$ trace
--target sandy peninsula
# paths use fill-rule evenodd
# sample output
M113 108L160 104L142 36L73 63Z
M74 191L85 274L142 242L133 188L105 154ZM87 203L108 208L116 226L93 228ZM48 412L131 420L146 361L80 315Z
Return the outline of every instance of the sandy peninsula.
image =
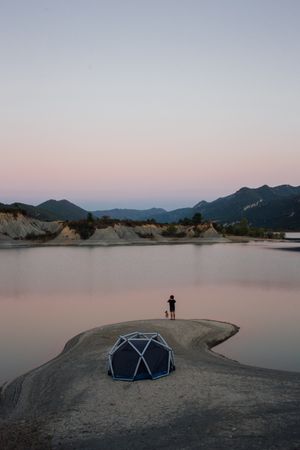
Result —
M2 449L54 449L75 450L124 449L233 449L294 450L300 448L300 374L246 366L225 358L209 349L238 333L238 326L225 323L203 320L148 320L117 324L96 328L78 335L69 341L61 354L49 362L2 387L0 407L0 445ZM169 376L156 380L129 382L113 381L106 373L107 352L119 335L133 331L159 331L175 350L176 370Z

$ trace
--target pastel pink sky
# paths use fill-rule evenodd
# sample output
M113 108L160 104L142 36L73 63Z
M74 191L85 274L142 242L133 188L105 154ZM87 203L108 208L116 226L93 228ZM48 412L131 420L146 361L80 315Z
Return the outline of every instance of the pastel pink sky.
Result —
M64 2L30 0L26 2L12 1L1 7L0 46L3 68L0 73L0 100L1 202L21 201L36 204L50 198L66 198L87 208L163 206L169 208L192 205L203 199L209 200L231 193L243 186L290 184L299 186L300 147L299 30L298 24L300 7L297 1L254 1L247 5L233 0L226 2L176 2L166 1L140 2L130 0L125 3L117 0L110 2L89 1L87 8L84 1Z

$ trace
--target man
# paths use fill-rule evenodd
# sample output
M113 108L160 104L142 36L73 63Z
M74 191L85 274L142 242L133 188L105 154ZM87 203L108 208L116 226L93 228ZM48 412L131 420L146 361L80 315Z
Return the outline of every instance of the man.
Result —
M170 297L168 301L169 305L170 313L170 318L171 320L175 320L175 305L176 301L174 297L174 295L170 295Z

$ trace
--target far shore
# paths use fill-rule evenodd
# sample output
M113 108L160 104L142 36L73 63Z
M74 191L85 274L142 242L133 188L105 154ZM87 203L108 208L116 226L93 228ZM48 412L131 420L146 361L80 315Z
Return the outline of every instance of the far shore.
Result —
M47 222L32 218L19 212L15 214L0 211L0 249L39 247L69 246L82 247L134 246L173 245L191 244L196 245L223 243L272 242L282 242L284 235L280 233L261 233L257 230L253 230L247 227L233 230L228 234L210 221L172 224L161 224L149 222L119 221L108 219L89 222L88 220L68 222L60 221L51 221ZM240 235L245 232L252 235Z
M166 245L174 245L193 244L198 245L220 243L228 243L232 242L230 239L219 237L213 238L185 239L185 238L157 240L151 240L145 239L137 241L131 240L108 241L102 240L81 240L54 242L50 241L46 242L40 242L24 240L18 240L0 241L0 249L17 248L46 247L97 247L120 246L143 246Z
M260 238L245 236L227 236L223 237L219 236L220 237L200 238L167 238L160 240L155 240L145 239L136 241L134 240L121 240L117 241L101 240L81 240L83 239L60 241L55 240L46 242L25 240L0 240L0 249L28 248L39 247L101 247L124 246L144 246L167 245L183 245L188 244L199 245L225 243L231 244L236 243L261 242L268 242L279 243L287 242L287 240L281 239L272 239Z

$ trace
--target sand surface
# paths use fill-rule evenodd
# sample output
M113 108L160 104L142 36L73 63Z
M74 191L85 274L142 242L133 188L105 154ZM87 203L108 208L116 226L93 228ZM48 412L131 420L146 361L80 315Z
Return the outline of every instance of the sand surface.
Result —
M69 341L60 355L46 364L28 373L2 388L0 406L0 449L86 449L181 449L266 449L294 450L300 448L300 374L256 368L239 364L210 351L209 348L237 333L239 327L225 323L202 320L147 320L110 325L87 331ZM133 331L159 331L175 351L176 371L161 379L130 382L113 381L106 373L107 353L119 335Z

